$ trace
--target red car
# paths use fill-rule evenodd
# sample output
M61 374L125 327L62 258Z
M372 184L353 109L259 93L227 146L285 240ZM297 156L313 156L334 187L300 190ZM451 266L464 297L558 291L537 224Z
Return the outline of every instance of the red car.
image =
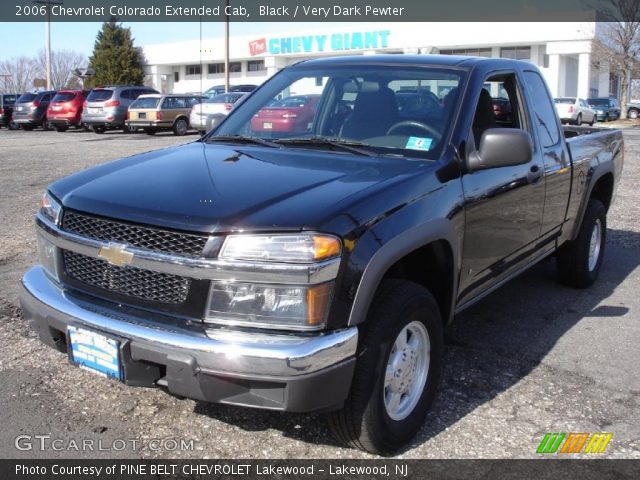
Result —
M52 126L59 132L65 132L71 125L79 128L82 126L81 119L84 101L88 95L89 91L83 90L61 90L54 96L49 105L47 112L47 118Z
M309 124L312 122L320 95L295 95L277 101L259 111L251 120L251 127L254 132L277 132L300 133L305 132L309 130Z

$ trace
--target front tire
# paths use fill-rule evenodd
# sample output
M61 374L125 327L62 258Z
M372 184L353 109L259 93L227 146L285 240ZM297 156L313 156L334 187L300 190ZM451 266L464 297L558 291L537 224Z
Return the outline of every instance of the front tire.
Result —
M557 265L558 277L561 283L578 288L586 288L592 285L598 277L604 255L606 240L606 209L600 200L593 198L589 200L577 238L564 244L557 252Z
M362 327L356 367L349 396L341 410L329 413L329 424L339 440L354 447L376 454L386 455L391 454L411 440L421 428L435 395L439 379L443 349L443 324L437 303L428 290L412 282L397 280L388 280L383 282L377 293L366 322Z

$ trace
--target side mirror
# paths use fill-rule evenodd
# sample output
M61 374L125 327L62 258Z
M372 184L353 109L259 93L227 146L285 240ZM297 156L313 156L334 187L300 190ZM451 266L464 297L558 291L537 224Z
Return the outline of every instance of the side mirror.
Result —
M518 129L502 128L492 128L487 130L482 134L479 149L471 153L468 160L468 168L470 172L487 169L494 168L519 165L528 163L532 157L533 145L531 137L529 133Z

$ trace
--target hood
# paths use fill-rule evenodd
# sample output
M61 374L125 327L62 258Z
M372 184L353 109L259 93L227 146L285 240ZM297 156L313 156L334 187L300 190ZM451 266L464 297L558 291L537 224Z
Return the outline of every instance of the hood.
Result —
M349 204L372 195L389 184L423 171L431 163L393 158L369 157L307 149L230 146L195 142L190 144L142 154L89 169L61 180L50 186L50 191L68 208L112 218L177 229L211 233L244 230L262 231L297 230L321 227L324 222L347 210Z

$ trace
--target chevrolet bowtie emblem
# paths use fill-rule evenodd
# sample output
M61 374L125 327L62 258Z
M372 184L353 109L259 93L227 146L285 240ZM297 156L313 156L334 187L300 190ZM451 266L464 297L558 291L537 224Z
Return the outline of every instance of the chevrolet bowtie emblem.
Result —
M134 254L126 251L124 246L116 244L110 244L107 246L101 247L98 254L99 258L106 260L110 264L121 267L127 265L131 264Z

